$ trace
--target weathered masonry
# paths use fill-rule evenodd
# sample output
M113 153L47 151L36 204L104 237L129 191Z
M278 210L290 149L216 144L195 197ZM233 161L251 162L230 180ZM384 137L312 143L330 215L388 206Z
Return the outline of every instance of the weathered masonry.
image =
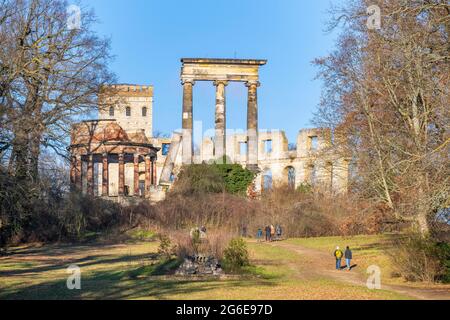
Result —
M87 194L95 196L112 197L137 196L142 197L150 197L156 191L157 179L156 161L159 148L154 147L151 141L152 106L153 88L149 86L123 85L103 87L99 97L99 119L78 123L73 126L72 130L70 150L72 158L70 176L72 188L76 188Z
M163 199L167 190L172 186L183 164L220 162L225 158L227 163L237 163L257 172L254 185L257 192L281 185L297 188L307 185L320 192L345 193L348 187L349 164L351 160L335 153L331 147L331 130L318 128L300 130L295 143L289 143L283 130L258 131L258 116L257 89L259 85L259 69L267 60L215 59L198 59L182 58L181 80L183 87L182 118L182 132L173 132L171 137L153 137L153 86L122 84L103 87L99 94L98 119L77 123L72 127L70 151L71 155L70 179L72 188L80 190L84 193L126 203L135 198L157 201ZM192 138L193 130L193 87L196 81L212 81L216 88L214 137L204 136L194 155ZM226 135L226 86L231 81L244 82L248 88L247 109L247 128Z
M184 164L191 164L193 160L193 87L196 81L212 81L216 89L214 157L220 163L226 154L226 98L225 89L229 81L245 82L245 84L248 88L247 111L247 157L246 166L257 171L258 165L258 122L257 89L259 85L259 67L266 64L266 60L222 59L214 59L182 58L181 78L183 89L182 132L182 160Z

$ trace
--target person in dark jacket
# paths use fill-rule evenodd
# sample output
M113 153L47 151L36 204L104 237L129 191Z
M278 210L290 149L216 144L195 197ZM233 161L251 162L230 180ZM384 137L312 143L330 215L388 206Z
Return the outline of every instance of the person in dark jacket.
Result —
M266 241L270 241L270 226L266 226L265 229L265 237Z
M262 228L258 228L257 233L257 241L259 242L263 241L262 240L263 233Z
M344 256L346 261L346 265L348 272L351 268L351 262L352 256L352 252L349 247L350 246L347 246L345 251Z

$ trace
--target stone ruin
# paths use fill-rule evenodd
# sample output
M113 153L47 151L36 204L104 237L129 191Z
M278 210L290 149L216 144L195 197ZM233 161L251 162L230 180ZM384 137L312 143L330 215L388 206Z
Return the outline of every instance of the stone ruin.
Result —
M218 260L213 255L201 254L197 254L191 255L193 256L188 255L184 258L184 262L180 266L174 274L184 276L197 275L218 275L222 274L222 270ZM203 242L207 242L206 228L203 225L201 228L197 227L191 229L189 233L191 240L197 239L197 241Z
M189 256L185 257L184 261L177 270L175 274L180 276L201 275L221 275L223 272L220 265L218 260L212 256L203 255L199 254L200 255Z

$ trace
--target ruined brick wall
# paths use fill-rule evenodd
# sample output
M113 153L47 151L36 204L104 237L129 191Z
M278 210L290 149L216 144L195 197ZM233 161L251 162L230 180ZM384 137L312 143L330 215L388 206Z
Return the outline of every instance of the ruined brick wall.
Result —
M331 142L331 133L329 129L300 129L295 150L289 150L287 138L284 131L276 130L269 132L260 132L258 136L258 166L261 170L255 181L257 191L261 189L265 174L271 173L273 185L287 184L289 169L295 173L295 188L306 183L310 184L314 183L317 188L323 191L331 191L335 193L347 193L348 169L348 159L341 158L329 150ZM246 133L227 135L226 141L227 157L233 163L238 163L245 166L247 161L246 150L240 145L247 140ZM214 138L204 137L199 153L193 157L195 163L209 162L214 160ZM160 146L164 143L169 143L171 139L154 139L155 146ZM180 151L175 163L175 172L181 167L181 153ZM159 153L158 160L161 170L165 160L165 156ZM269 139L271 143L271 149L267 149L266 144Z

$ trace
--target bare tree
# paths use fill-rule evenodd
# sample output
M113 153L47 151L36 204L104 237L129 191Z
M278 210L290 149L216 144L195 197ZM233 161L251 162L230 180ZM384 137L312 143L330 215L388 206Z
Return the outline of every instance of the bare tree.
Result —
M336 51L324 58L315 61L321 70L319 76L326 83L323 98L316 116L316 123L333 127L340 138L335 140L335 148L346 153L352 152L358 168L360 195L386 206L398 220L413 220L422 234L429 233L431 217L442 208L449 207L450 179L449 153L450 51L449 43L450 23L450 7L445 0L400 1L396 0L372 1L355 0L350 2L344 7L334 12L335 16L331 25L336 26L339 20L345 19L344 31L338 41ZM367 28L367 7L377 3L382 13L382 27L378 31Z
M7 155L10 170L16 177L34 180L38 180L38 163L42 147L48 147L58 154L64 155L66 143L71 124L77 117L89 111L97 105L97 95L100 87L113 81L113 75L109 72L107 67L111 57L109 53L109 41L98 37L91 29L95 19L93 12L88 10L80 9L79 26L69 25L68 3L60 0L1 0L0 15L0 85L1 129L0 150Z

